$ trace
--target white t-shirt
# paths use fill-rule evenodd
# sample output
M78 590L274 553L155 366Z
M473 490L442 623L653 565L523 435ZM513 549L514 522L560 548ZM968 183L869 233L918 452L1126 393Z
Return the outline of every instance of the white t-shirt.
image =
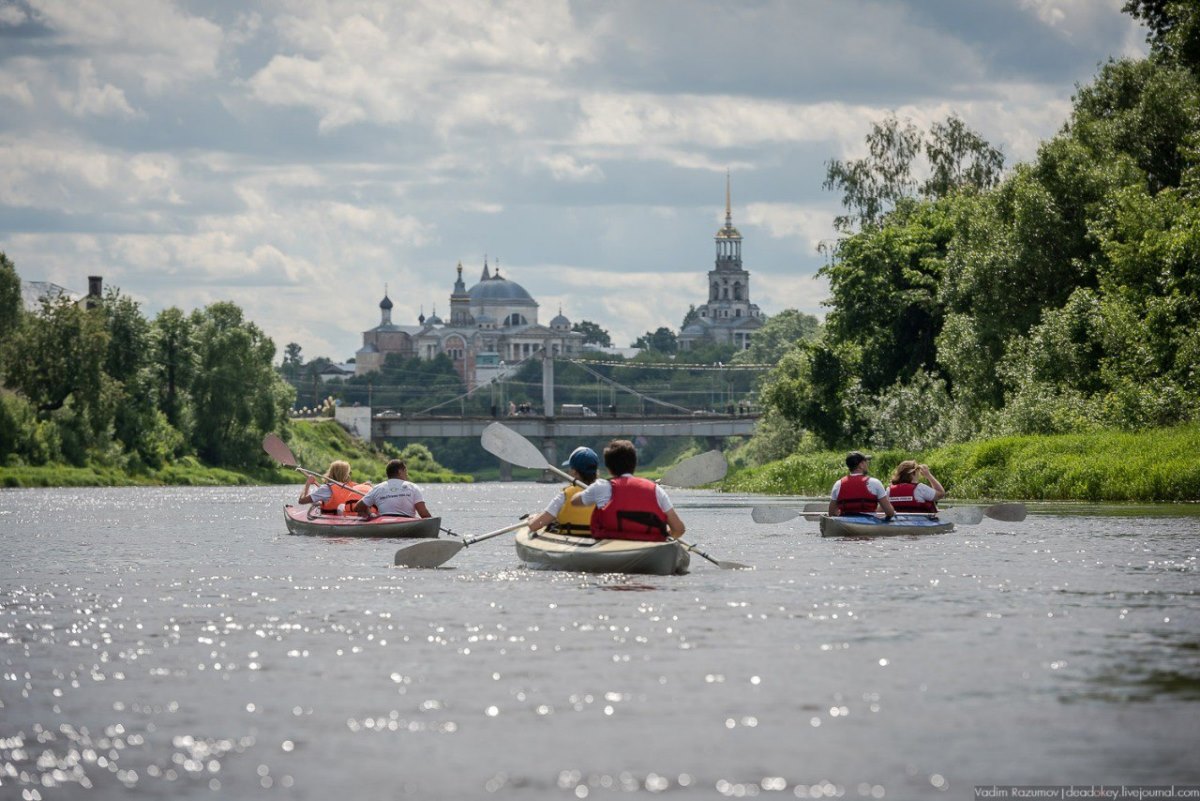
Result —
M567 496L561 491L554 495L552 499L545 509L546 513L557 518L565 503Z
M887 496L887 491L883 486L880 480L874 477L868 477L866 485L868 491L876 498L882 498ZM841 481L840 480L833 485L831 492L831 500L837 500Z
M937 496L936 492L930 485L922 483L917 483L914 488L913 493L914 500L920 502L934 502Z
M604 479L598 479L577 496L581 498L583 504L595 504L598 509L606 508L612 498L612 490L611 483ZM656 497L660 510L665 514L673 508L673 504L661 486L656 484ZM625 474L625 476L632 476L632 474Z
M392 478L373 487L362 500L368 506L375 506L380 514L391 515L416 516L416 504L423 502L423 497L421 489L418 485L405 480Z
M310 500L316 504L322 504L326 501L332 498L332 485L326 484L321 484L314 487L309 493Z

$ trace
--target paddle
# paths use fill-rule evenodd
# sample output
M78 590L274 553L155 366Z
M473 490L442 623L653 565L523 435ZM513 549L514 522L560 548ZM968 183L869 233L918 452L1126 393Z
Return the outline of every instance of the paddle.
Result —
M523 516L521 522L478 536L455 541L438 539L426 540L399 550L395 553L394 565L403 567L434 568L443 564L463 549L471 545L515 530L524 525L524 519L528 516Z
M498 422L488 425L481 437L481 443L484 449L506 462L530 469L549 470L568 482L577 483L570 475L549 463L539 449L520 434ZM721 480L727 472L727 462L719 452L710 451L686 460L666 471L660 482L669 486L696 486ZM747 569L748 565L717 560L694 545L678 539L680 544L722 569Z
M334 480L323 475L299 466L290 448L276 434L270 433L264 437L263 448L268 454L283 466L292 468L301 473L314 477L331 484L341 487L362 497L366 494L350 485Z
M1025 519L1027 512L1025 505L1021 503L1001 503L986 507L972 506L951 507L937 511L937 518L942 521L963 525L973 525L981 523L985 517L1005 522L1019 522ZM809 520L817 520L827 511L828 503L808 503L802 511L787 507L756 507L752 509L752 518L754 522L771 524L783 522L802 516ZM929 517L929 513L898 513L898 516L914 516Z

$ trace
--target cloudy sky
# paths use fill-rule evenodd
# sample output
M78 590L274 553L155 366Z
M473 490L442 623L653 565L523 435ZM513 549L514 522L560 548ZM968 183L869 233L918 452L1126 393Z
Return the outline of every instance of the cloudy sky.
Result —
M387 284L397 323L414 323L419 311L445 313L458 261L471 286L486 259L539 300L542 323L557 313L598 322L621 345L664 324L676 330L689 305L703 303L715 232L723 220L726 170L732 175L734 223L741 229L753 300L769 315L790 307L822 314L817 243L832 237L839 197L820 189L827 160L858 156L869 125L891 111L924 127L954 112L1004 151L1008 164L1027 159L1065 120L1073 90L1109 58L1144 53L1144 31L1120 11L1119 0L257 0L0 0L0 244L25 280L48 280L82 292L91 273L140 301L149 316L171 305L187 309L232 299L282 347L298 341L306 357L350 358L379 316L378 303Z

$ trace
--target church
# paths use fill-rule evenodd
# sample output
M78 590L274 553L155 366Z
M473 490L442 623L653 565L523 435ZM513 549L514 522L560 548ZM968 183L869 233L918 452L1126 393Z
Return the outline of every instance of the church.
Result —
M742 236L732 223L730 178L727 174L725 224L715 234L716 255L714 268L708 272L708 302L696 308L694 319L679 333L678 340L680 350L688 350L706 341L732 345L739 350L748 349L753 332L761 328L765 320L758 306L750 302L750 276L742 261Z
M571 330L571 321L559 312L546 326L538 322L538 304L522 286L501 276L499 266L492 272L485 258L481 279L468 289L464 283L462 263L457 265L457 276L450 298L449 320L443 320L434 312L429 318L419 314L416 325L396 325L391 320L393 304L386 293L380 304L381 320L379 325L363 333L363 346L356 352L355 375L362 375L379 369L390 352L409 358L433 359L441 353L450 357L469 390L490 383L517 363L541 351L547 351L555 355L574 355L582 349L584 335Z

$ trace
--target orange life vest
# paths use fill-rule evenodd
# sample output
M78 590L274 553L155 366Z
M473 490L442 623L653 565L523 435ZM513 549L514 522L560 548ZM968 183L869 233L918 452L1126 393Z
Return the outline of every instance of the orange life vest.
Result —
M352 489L330 482L329 486L332 492L330 499L321 504L321 511L326 514L335 514L340 506L344 504L347 513L353 513L357 503L372 487L368 484L358 484Z

